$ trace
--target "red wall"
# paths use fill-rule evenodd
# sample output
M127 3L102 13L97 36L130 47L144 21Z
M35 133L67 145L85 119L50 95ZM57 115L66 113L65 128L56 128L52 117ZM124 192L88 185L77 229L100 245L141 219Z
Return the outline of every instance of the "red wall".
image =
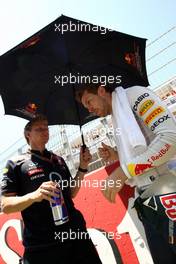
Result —
M75 205L83 214L86 220L88 228L95 228L104 230L108 232L113 232L115 235L117 232L117 226L122 220L126 212L128 204L128 198L133 196L134 190L126 185L116 198L116 202L114 205L106 200L101 192L100 187L92 187L90 188L82 186L76 198L74 199ZM124 263L129 264L134 263L132 264L137 264L139 263L130 238L129 234L124 234L117 236L114 240L119 251L122 259ZM107 171L110 172L114 166L111 166L105 170L106 169L101 169L88 175L86 178L87 179L91 180L93 186L95 185L94 182L95 179L102 180L107 177Z

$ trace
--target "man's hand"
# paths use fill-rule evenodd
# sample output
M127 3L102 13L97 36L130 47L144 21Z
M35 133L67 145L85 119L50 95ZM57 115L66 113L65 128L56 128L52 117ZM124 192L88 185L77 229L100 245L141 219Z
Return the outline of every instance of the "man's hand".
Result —
M102 158L103 161L108 163L109 162L117 160L119 160L118 153L111 147L103 143L102 142L102 147L97 149L99 150L98 151L100 158Z
M80 154L80 167L83 169L87 169L88 165L92 159L92 155L91 155L89 150L86 146L86 148L81 147Z
M76 181L76 186L74 183L74 187L71 187L71 194L72 198L75 198L77 194L78 193L81 186L81 182L84 178L84 176L87 171L86 172L88 165L92 159L92 155L90 153L88 148L84 146L82 146L80 152L80 163L78 171L74 179L72 180ZM83 171L79 170L82 169L83 169Z
M105 197L109 202L114 203L115 203L116 194L122 189L124 185L126 180L128 179L121 168L122 167L119 167L113 171L108 177L106 180L105 186L105 190L102 190L102 192Z
M58 193L57 195L58 189L56 186L58 184L52 181L46 181L48 182L43 182L37 190L31 193L30 194L32 199L36 202L40 202L44 199L54 203L56 202L51 198L54 197L59 197Z

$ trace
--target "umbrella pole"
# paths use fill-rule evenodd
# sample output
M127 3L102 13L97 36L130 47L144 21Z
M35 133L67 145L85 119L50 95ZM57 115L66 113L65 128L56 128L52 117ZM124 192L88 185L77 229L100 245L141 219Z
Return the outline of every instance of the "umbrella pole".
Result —
M86 145L84 140L84 136L82 132L81 130L81 136L82 142L83 153L84 152L87 146ZM81 127L80 125L80 131L81 129Z

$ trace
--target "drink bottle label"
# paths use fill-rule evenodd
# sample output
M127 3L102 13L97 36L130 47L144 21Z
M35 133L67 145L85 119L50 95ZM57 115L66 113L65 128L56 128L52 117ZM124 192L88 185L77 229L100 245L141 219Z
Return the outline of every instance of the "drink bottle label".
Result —
M60 174L56 172L51 172L49 176L50 180L55 181L57 185L57 189L58 189L56 193L57 195L57 197L55 196L51 198L56 202L54 203L52 202L50 203L52 211L54 221L55 225L60 225L66 223L68 220L69 222L68 212L65 203L61 188L60 189L59 182L62 182L62 178Z

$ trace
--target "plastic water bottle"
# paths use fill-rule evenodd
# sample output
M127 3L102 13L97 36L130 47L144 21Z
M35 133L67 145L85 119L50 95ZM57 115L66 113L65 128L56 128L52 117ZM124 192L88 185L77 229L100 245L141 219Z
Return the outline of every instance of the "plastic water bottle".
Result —
M62 178L60 174L56 172L51 172L49 175L50 180L56 182L57 191L55 193L59 196L55 197L57 196L52 197L52 198L55 202L56 203L50 202L50 204L52 211L54 221L55 225L61 225L69 221L68 212L65 203L61 188L59 182L62 182Z

